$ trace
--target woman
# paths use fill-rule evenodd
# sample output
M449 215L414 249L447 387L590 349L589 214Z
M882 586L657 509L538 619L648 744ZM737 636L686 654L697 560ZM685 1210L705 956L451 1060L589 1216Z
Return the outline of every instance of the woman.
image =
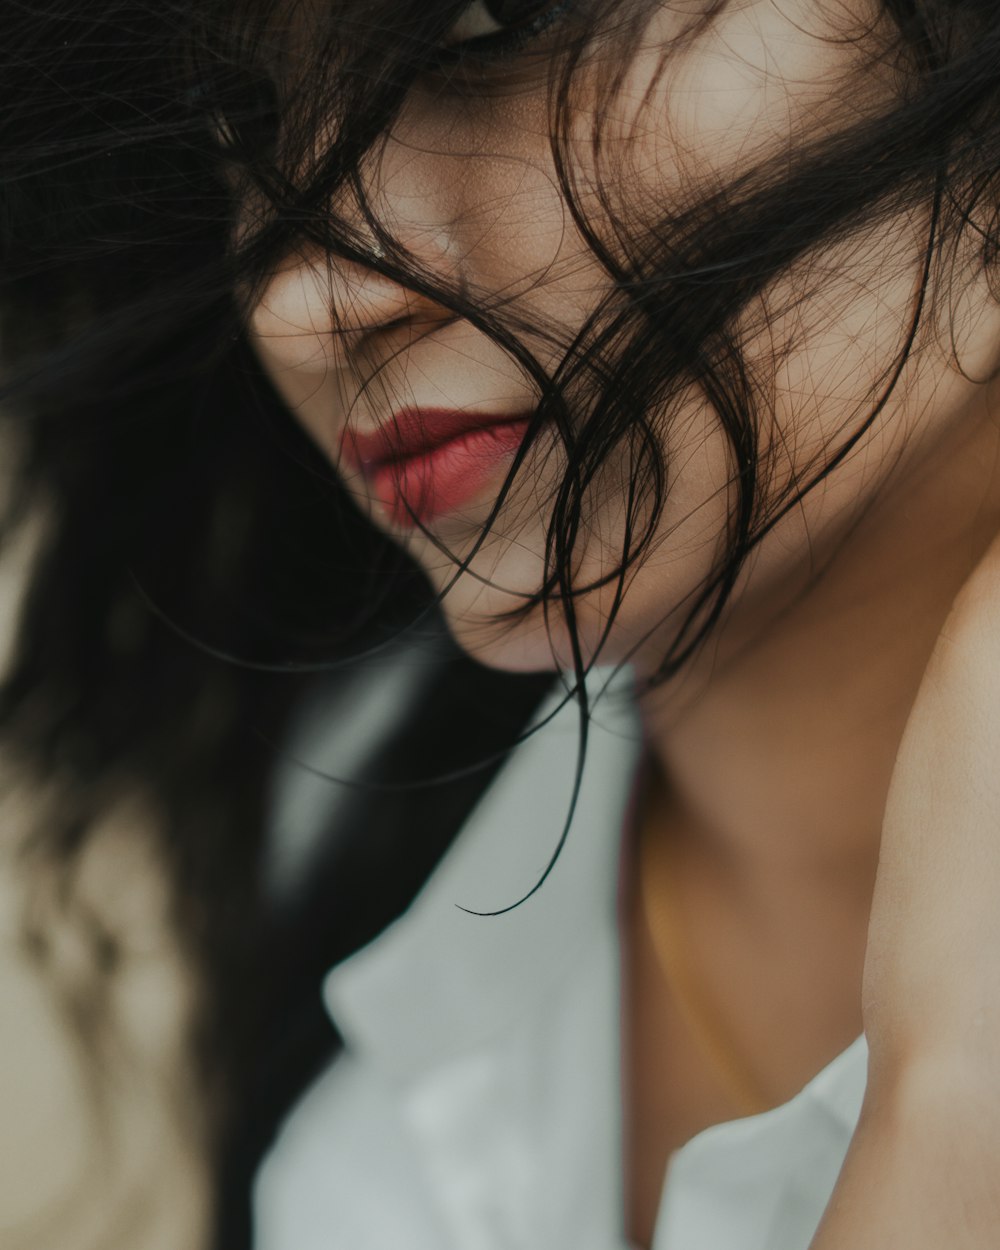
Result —
M230 2L115 22L120 44L88 35L83 88L44 19L17 19L18 100L38 131L12 144L7 343L14 400L37 415L31 464L65 512L36 580L35 607L69 597L58 640L28 637L8 696L7 725L23 725L40 687L81 689L82 656L125 657L152 684L159 648L121 570L190 635L261 667L278 665L293 627L347 619L365 646L381 647L387 615L355 617L388 582L365 572L401 549L423 573L459 646L501 672L561 671L563 693L544 707L410 914L329 978L327 996L348 1050L302 1098L263 1169L256 1196L259 1246L389 1244L848 1247L994 1244L1000 1203L990 1164L1000 1133L992 1091L997 1060L995 784L998 556L996 202L1000 147L1000 25L987 3L552 3L545 0L237 6ZM148 790L174 821L205 814L208 794L253 807L257 786L208 784L203 742L178 741L178 719L200 694L211 748L242 764L231 729L264 696L234 669L195 677L194 663L160 695L155 725L105 716L94 752L68 758ZM312 448L292 443L311 495L277 494L289 465L253 468L247 425L269 400L244 342ZM113 480L131 502L111 515L98 560L71 595L61 577ZM91 109L51 139L58 81ZM248 606L291 586L293 610L260 621ZM313 577L289 576L287 535L309 543ZM163 503L189 475L194 508L166 524ZM333 530L325 465L355 509ZM64 192L85 174L87 213ZM87 616L103 628L80 638L66 624ZM34 749L58 736L42 715ZM25 313L51 287L37 326ZM80 651L53 669L44 652ZM268 406L276 440L293 437Z

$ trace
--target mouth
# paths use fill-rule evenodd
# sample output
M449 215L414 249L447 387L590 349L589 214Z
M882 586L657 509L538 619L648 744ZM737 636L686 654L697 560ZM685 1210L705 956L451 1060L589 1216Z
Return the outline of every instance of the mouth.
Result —
M530 423L530 414L489 414L458 410L410 408L397 412L373 433L360 434L347 429L340 445L344 460L359 472L393 524L404 529L427 524L471 503L487 491L519 449Z

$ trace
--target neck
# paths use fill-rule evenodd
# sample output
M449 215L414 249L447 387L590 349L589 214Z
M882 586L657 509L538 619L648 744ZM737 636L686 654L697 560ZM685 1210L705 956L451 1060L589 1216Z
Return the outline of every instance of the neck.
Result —
M828 888L836 880L865 901L873 882L883 810L897 747L928 658L956 592L1000 526L1000 439L985 407L964 429L963 437L935 450L896 478L847 536L840 536L806 590L804 577L778 595L743 595L714 642L678 683L652 691L643 703L650 748L669 783L673 825L716 859L739 869L740 881L816 878Z

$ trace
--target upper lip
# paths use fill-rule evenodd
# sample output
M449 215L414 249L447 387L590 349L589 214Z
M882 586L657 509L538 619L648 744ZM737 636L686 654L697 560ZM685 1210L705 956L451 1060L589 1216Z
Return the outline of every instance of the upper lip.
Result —
M382 465L429 453L466 433L491 426L530 420L530 412L485 413L467 410L411 407L397 411L384 423L372 432L360 433L347 427L341 441L341 451L362 470L370 471Z

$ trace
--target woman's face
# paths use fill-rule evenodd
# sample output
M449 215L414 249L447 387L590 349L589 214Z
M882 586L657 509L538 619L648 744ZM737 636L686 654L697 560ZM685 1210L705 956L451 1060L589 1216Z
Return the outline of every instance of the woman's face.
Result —
M571 653L559 609L503 619L537 589L544 575L547 524L562 471L560 446L542 430L485 536L483 531L539 396L529 374L484 332L364 265L307 253L291 257L273 277L252 317L253 343L273 383L374 523L406 547L444 596L444 612L459 643L486 662L514 669L567 664ZM765 157L823 138L866 109L877 109L892 89L891 69L874 69L878 14L857 0L742 0L685 39L701 0L654 5L620 91L611 99L602 86L617 45L595 46L577 79L571 149L581 206L598 220L598 183L632 222L646 223L733 180ZM381 224L434 276L559 335L539 335L527 345L550 370L609 288L609 279L567 212L551 156L547 62L524 55L496 60L459 96L433 81L416 84L369 180L368 193ZM817 469L868 414L910 325L930 210L901 214L827 248L791 271L747 311L742 340L747 363L769 398L763 441L774 491ZM974 381L988 371L998 326L982 316L959 343L968 377L951 367L944 334L931 333L875 425L852 455L766 537L734 598L734 610L795 584L818 545L845 532L885 479L890 462L927 456L972 400ZM693 385L669 410L653 416L669 473L667 500L650 553L632 577L602 660L658 658L677 615L714 565L733 504L729 445L714 411ZM613 456L589 497L586 530L578 546L577 585L594 582L619 562L628 468ZM606 585L580 599L576 627L587 656L596 651L615 590ZM454 42L492 33L511 6L472 0L449 37ZM537 3L532 11L552 21L535 46L557 41L565 4ZM597 170L591 132L599 120L606 164Z

